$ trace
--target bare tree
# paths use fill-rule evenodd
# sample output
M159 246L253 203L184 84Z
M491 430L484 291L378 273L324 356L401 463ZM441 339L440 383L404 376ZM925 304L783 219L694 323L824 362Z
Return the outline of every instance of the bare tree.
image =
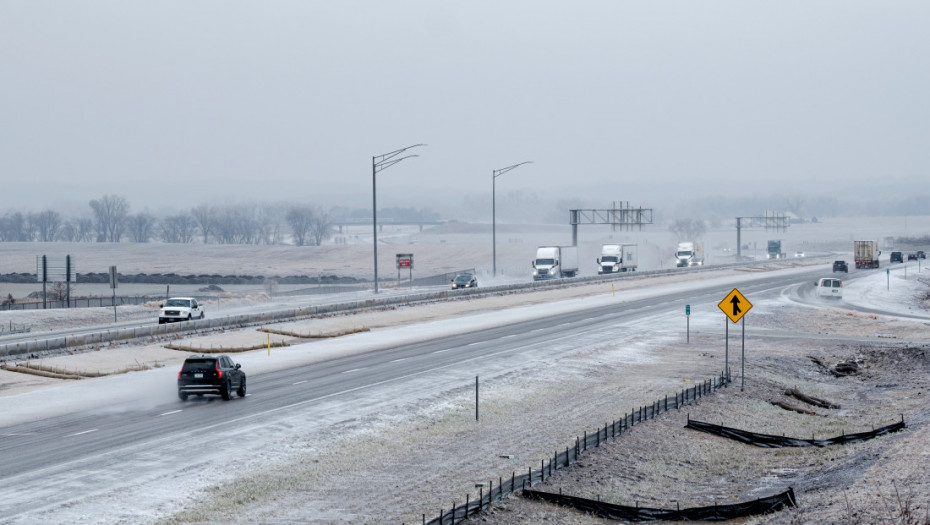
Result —
M214 237L219 244L257 244L261 241L260 229L254 215L254 210L251 206L241 205L230 205L217 210L216 215L217 219L214 223Z
M77 242L77 229L75 223L69 220L64 222L62 226L58 232L58 240L69 242Z
M123 235L125 224L129 211L129 204L125 197L107 194L100 199L91 200L89 204L94 214L97 225L98 241L103 242L120 242Z
M60 229L58 235L58 240L69 242L90 242L94 237L94 223L92 219L88 218L80 218L69 220L64 223Z
M9 213L0 218L0 241L11 242L24 242L32 240L28 227L26 217L19 211L14 213Z
M204 245L208 243L210 236L214 234L214 228L216 224L216 220L217 214L216 209L208 204L201 204L191 209L191 215L199 226L201 231L203 241Z
M191 243L197 226L195 220L191 215L183 214L167 217L161 221L161 237L164 242L173 243Z
M59 229L61 227L62 221L60 214L53 210L48 210L41 212L28 214L28 222L31 226L31 229L34 233L35 239L41 242L51 242L55 240Z
M683 219L676 219L673 224L669 227L669 230L676 235L679 241L688 240L696 240L702 238L706 231L706 226L703 220Z
M287 222L290 227L294 242L298 246L302 246L306 244L312 225L314 214L312 207L304 205L305 206L293 206L288 209L285 217Z
M126 223L129 234L130 240L137 243L147 243L153 235L153 232L157 224L157 220L153 217L145 213L141 213L126 217Z
M328 239L333 235L335 228L333 223L328 213L324 212L318 210L314 215L311 222L311 232L313 237L314 245L318 246L322 244L322 241Z
M796 195L786 199L786 208L793 213L798 217L802 217L802 212L806 203L804 197L801 195Z
M75 284L71 282L70 289L66 282L58 281L48 283L46 293L48 299L55 301L66 301L69 297L69 293L74 291Z
M78 234L77 242L90 242L95 238L94 221L88 217L77 219L76 223Z
M254 244L265 244L272 245L281 243L281 222L283 218L278 207L274 206L261 206L254 209L252 214L256 229L256 238L252 240Z

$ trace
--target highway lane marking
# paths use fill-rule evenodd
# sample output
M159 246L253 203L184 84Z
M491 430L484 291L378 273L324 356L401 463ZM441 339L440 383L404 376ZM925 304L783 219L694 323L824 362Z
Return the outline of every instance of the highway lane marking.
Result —
M297 385L301 384L306 383L309 381L307 380L304 380L300 381L297 382L291 384L293 385Z
M177 409L179 410L175 410L159 414L159 417L173 414L177 413L182 412L182 409Z
M352 369L341 372L343 374L359 371L366 369L364 368L355 368L357 369Z
M88 430L72 434L71 434L65 437L72 437L97 431L98 429L90 429L92 430Z
M472 342L474 343L470 343L465 346L472 346L477 345L483 343L481 342Z
M403 361L409 358L399 358L397 359L390 361L391 363Z
M442 349L444 350L439 350L432 352L433 354L445 352L451 349Z

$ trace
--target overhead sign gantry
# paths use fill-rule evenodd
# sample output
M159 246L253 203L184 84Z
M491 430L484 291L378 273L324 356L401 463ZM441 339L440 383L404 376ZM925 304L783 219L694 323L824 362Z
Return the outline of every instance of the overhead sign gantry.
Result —
M619 202L614 201L612 209L570 209L570 223L572 227L572 245L577 247L577 230L579 224L609 224L615 229L619 227L628 231L632 231L634 227L638 227L641 232L643 225L653 224L653 209L640 207L636 208L630 206L628 202Z
M783 213L766 211L763 216L749 217L736 217L737 233L737 261L741 260L741 229L745 227L762 227L767 231L786 231L788 227L789 223L788 217Z

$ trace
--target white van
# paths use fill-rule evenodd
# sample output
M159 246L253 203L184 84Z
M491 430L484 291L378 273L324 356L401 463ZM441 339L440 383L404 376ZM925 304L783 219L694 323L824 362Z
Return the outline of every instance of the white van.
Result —
M843 285L842 280L835 278L822 278L815 284L817 291L817 295L822 298L831 298L842 299Z

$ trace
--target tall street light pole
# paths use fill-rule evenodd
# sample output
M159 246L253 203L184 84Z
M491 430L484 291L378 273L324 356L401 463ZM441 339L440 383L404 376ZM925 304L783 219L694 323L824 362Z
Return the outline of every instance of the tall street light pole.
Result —
M373 229L374 261L374 293L378 294L378 266L377 243L377 215L376 192L376 177L377 173L402 161L408 158L415 157L419 155L407 155L397 158L402 154L409 149L421 146L426 146L426 144L416 144L384 154L372 157L372 175L373 197Z
M493 276L496 276L496 178L503 174L524 164L532 163L534 161L527 161L516 164L500 169L492 170L492 244Z

